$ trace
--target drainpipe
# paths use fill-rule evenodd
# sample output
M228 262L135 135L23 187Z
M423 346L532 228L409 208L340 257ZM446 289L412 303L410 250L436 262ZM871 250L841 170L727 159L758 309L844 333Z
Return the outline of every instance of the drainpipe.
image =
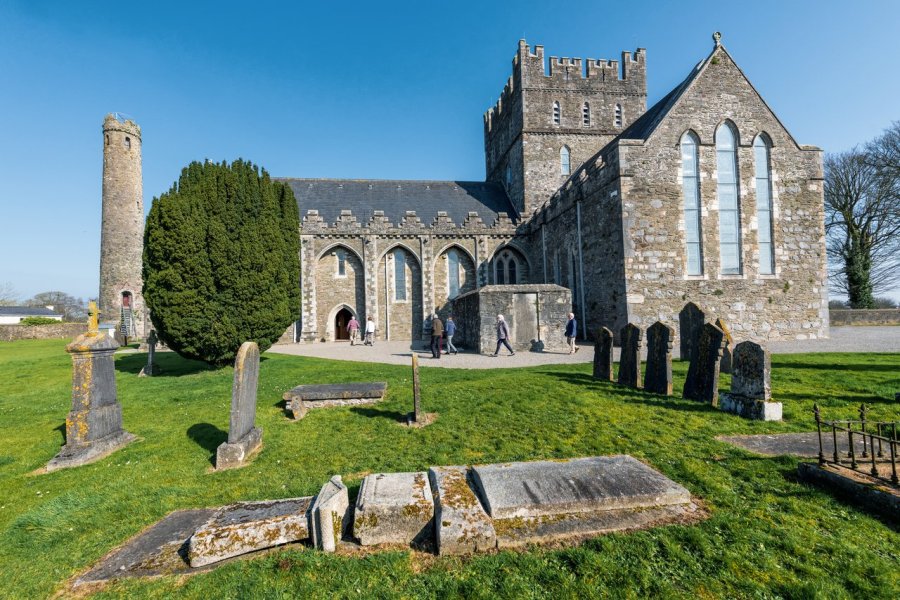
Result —
M579 290L579 301L583 334L583 338L587 340L587 328L585 316L584 291L583 261L582 246L581 223L581 203L579 200L576 204L577 228L578 255L579 259L579 277L580 281Z
M545 230L545 225L541 223L542 252L543 262L543 283L546 284L547 282L547 258L546 249Z

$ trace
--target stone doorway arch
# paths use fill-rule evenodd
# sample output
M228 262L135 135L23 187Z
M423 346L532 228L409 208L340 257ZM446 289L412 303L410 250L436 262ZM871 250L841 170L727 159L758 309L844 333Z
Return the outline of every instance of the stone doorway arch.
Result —
M334 320L334 337L335 341L348 341L350 337L348 326L349 321L353 318L352 312L345 307L342 307L336 314Z

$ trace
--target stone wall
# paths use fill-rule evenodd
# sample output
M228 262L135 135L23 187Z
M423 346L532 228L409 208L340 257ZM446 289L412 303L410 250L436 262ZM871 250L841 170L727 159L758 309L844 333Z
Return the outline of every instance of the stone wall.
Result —
M337 312L345 306L361 320L365 320L364 272L362 262L350 245L338 245L326 250L316 261L315 284L317 310L316 312L318 339L328 341L334 341L334 320ZM339 256L343 256L344 264L344 275L338 274Z
M11 341L29 339L72 339L86 332L87 328L86 323L55 323L57 324L37 325L33 326L17 325L0 325L0 341Z
M422 270L416 256L404 246L397 246L387 251L380 261L378 269L379 315L376 320L377 332L376 339L405 340L416 340L422 338L425 316L423 312L422 291ZM396 261L398 258L403 261L405 277L404 297L397 297Z
M482 354L493 353L496 347L496 319L498 314L503 314L510 330L510 343L516 351L567 351L564 329L571 303L570 290L551 284L526 284L520 285L486 286L475 291L464 294L454 300L453 309L460 333L461 341L467 349L473 349Z
M900 308L896 309L873 309L869 310L861 309L848 309L844 310L840 309L830 309L830 324L833 326L861 326L865 325L884 326L889 326L900 325Z

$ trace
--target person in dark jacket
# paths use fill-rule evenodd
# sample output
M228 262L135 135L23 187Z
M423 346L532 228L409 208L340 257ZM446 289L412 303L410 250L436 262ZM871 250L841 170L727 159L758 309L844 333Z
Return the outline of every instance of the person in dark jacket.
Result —
M508 341L510 335L508 326L502 314L498 314L497 317L496 329L497 335L497 343L495 351L492 356L498 356L501 345L504 345L509 351L511 356L515 355L515 353L510 345Z
M574 313L568 313L568 320L565 327L565 334L568 346L569 346L569 354L575 354L580 348L575 344L577 335L577 322Z
M433 358L440 359L442 350L441 343L444 330L443 324L438 315L435 313L432 318L431 350L432 352Z
M447 324L446 322L445 327L447 338L447 353L459 354L457 348L453 345L452 341L453 337L456 332L457 328L456 324L452 316L448 316Z

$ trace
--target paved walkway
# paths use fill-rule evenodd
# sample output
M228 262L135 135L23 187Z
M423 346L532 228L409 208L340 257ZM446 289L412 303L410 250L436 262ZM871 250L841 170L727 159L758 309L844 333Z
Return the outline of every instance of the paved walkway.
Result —
M356 345L351 347L348 342L275 345L268 352L331 359L408 365L414 348L419 355L421 366L478 369L500 367L512 367L591 362L593 357L593 344L589 342L580 343L581 350L576 354L519 352L510 357L504 348L500 356L494 357L461 351L458 355L444 355L440 360L432 359L430 351L420 342L414 345L407 341L399 342L378 342L373 346ZM900 326L894 327L836 327L831 329L831 338L826 340L773 341L766 345L775 354L815 352L900 352ZM619 348L615 348L615 360L618 360Z

